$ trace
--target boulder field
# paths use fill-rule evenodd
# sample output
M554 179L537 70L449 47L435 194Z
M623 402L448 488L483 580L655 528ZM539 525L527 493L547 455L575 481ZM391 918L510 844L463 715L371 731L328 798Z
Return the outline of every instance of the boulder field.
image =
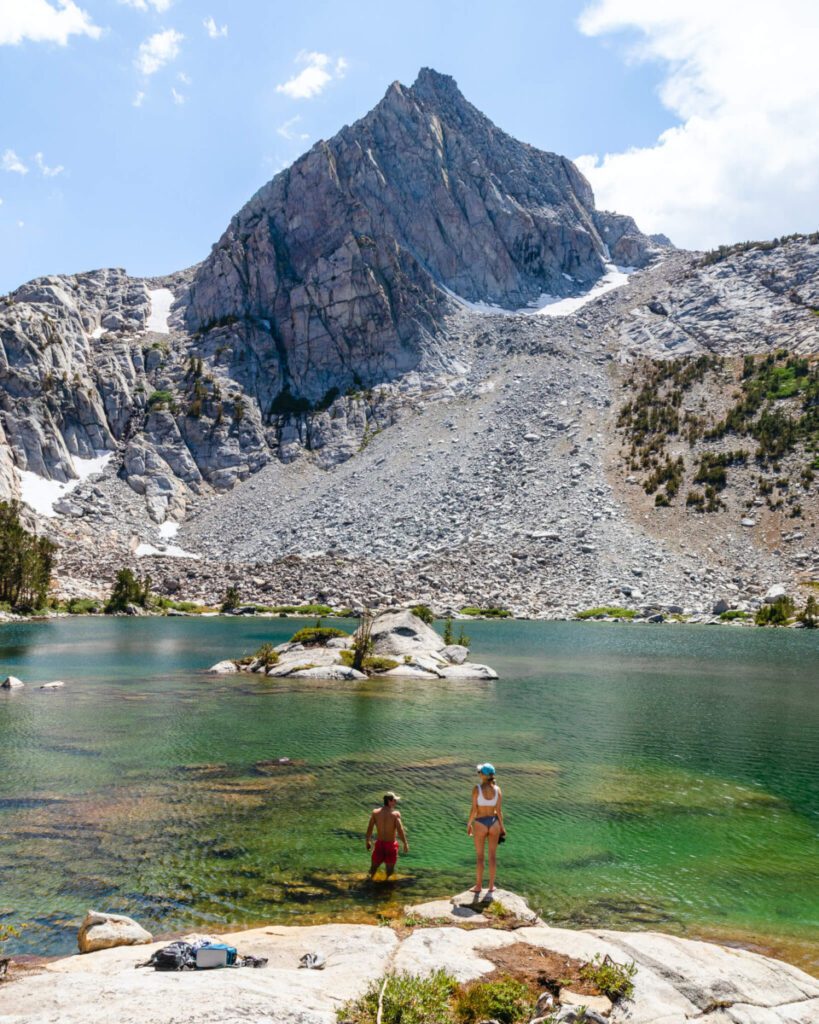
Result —
M423 975L443 967L461 983L491 974L499 957L509 960L510 951L524 947L586 962L599 954L636 965L633 996L604 1009L613 1024L680 1024L697 1019L712 1024L814 1024L819 1018L819 981L792 966L748 951L651 932L577 931L550 927L513 894L498 889L492 908L500 907L505 919L501 928L487 901L472 906L470 893L406 909L402 928L343 923L311 926L271 926L221 935L220 940L236 946L241 954L268 958L266 968L170 973L134 969L165 943L110 948L49 963L40 974L24 974L0 987L0 1024L246 1024L336 1024L338 1009L391 971ZM320 952L327 960L323 971L299 969L300 958L307 952ZM558 996L561 1017L577 997L563 989Z

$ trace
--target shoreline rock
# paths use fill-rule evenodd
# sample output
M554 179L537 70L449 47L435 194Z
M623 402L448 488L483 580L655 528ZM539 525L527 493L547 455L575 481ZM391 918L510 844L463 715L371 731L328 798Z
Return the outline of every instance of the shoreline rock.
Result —
M416 925L410 930L362 924L267 926L219 935L243 954L268 957L267 969L171 973L133 970L166 942L112 948L49 962L39 974L27 973L3 986L2 1024L111 1024L231 1024L251 1020L266 1024L336 1024L338 1008L392 971L423 975L442 967L464 984L494 972L493 952L525 947L588 962L598 955L637 965L632 999L614 1002L608 1019L613 1024L678 1024L705 1019L717 1024L811 1024L819 1011L819 981L791 965L751 952L654 932L625 932L597 929L577 931L547 926L517 895L499 890L496 899L478 905L493 909L491 925L455 916L459 908L469 910L472 893L407 907L405 912L420 920L429 909L428 926ZM320 951L327 961L324 971L301 971L298 960L309 951ZM565 997L560 1013L568 1021L583 997L562 986L557 998ZM511 916L509 929L498 927L497 905ZM449 920L441 927L435 908L449 908ZM604 1013L607 1005L597 997L585 997L590 1007L592 998ZM544 991L538 1006L549 1003Z

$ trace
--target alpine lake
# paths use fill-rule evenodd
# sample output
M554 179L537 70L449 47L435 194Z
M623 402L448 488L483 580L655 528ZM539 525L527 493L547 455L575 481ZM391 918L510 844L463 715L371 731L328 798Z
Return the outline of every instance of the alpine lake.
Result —
M312 620L249 617L131 618L76 617L0 626L0 672L23 678L26 689L0 692L0 925L26 925L9 952L54 955L75 951L77 924L89 907L128 914L159 935L240 925L401 918L403 905L463 890L474 882L474 847L465 830L476 763L491 760L503 790L508 841L499 848L498 884L521 893L553 925L664 931L741 944L819 971L819 631L677 625L479 621L468 623L473 659L494 666L498 682L420 681L379 678L350 683L207 675L213 662L254 652L262 642L280 643ZM411 846L392 883L369 883L364 833L370 811L389 788L398 792ZM62 691L38 691L40 682L66 680ZM354 620L331 620L352 632Z

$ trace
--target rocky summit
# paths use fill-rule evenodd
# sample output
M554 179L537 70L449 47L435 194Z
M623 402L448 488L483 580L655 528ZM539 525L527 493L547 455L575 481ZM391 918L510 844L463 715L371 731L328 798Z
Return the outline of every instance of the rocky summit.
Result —
M30 520L60 544L57 584L64 596L104 594L120 566L148 573L162 593L214 602L235 582L244 601L277 605L317 601L355 608L423 600L439 611L496 605L522 615L561 617L597 605L656 615L754 609L775 584L798 600L801 587L819 579L817 376L819 372L819 236L809 235L691 254L640 232L630 217L596 210L590 186L570 160L511 139L466 101L451 78L424 68L411 88L394 83L371 113L312 149L263 187L234 218L203 263L163 278L137 279L118 269L40 278L0 299L0 496L22 499Z

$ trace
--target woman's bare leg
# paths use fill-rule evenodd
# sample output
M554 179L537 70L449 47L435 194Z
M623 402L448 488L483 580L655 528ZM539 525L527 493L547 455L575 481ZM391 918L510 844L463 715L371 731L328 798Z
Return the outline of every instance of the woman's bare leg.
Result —
M497 823L487 830L489 843L489 889L494 891L495 883L497 860L496 855L501 831L500 824Z
M476 883L472 890L474 892L480 892L482 888L484 868L484 852L487 834L489 830L484 826L476 822L473 825L473 837L476 853Z

